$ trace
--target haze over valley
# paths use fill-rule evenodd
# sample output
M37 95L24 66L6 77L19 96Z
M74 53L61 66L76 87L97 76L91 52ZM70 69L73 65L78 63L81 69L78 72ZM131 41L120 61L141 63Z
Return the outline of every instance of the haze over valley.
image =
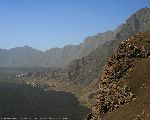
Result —
M50 1L30 0L24 1L14 0L14 3L10 0L6 1L0 1L3 6L0 7L2 18L0 21L1 26L0 31L1 48L0 49L0 119L7 119L11 118L18 119L38 119L83 120L150 120L150 98L149 94L150 90L150 74L149 70L150 64L150 4L147 0L139 1L135 0L131 2L129 0L125 1L98 1L98 0L91 2L90 0L79 2L81 1ZM81 41L81 36L95 32L95 34L84 36L86 38ZM68 34L68 38L72 38L72 40L65 42L67 32ZM47 50L47 46L56 46L56 42L58 42L58 47L49 47ZM45 52L39 48L45 45ZM63 40L55 42L56 38ZM11 47L12 40L15 46ZM23 47L20 46L25 43L28 43ZM123 6L128 4L129 8ZM30 37L30 40L24 40ZM98 31L100 26L101 31ZM34 45L30 47L31 44L35 44ZM22 42L20 39L22 36Z

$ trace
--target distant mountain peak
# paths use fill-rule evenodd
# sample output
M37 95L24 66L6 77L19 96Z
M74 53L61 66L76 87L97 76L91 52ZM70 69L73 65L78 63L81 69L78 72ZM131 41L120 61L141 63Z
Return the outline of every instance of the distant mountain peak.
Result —
M22 49L31 50L29 54L31 54L30 57L28 56L26 56L27 58L32 58L31 61L32 64L28 64L28 61L24 61L22 55L26 52L24 51L26 50L22 51L23 53L18 56L18 60L16 61L16 59L12 59L12 54L7 53L7 54L2 52L0 55L1 56L3 56L3 63L0 59L0 67L1 65L5 66L9 65L11 66L12 64L8 64L9 62L6 60L9 59L12 61L14 67L15 64L17 66L24 64L28 66L31 66L35 64L39 64L39 66L46 66L48 65L50 67L60 67L68 65L72 60L79 59L88 55L92 51L110 41L114 40L118 41L119 40L124 40L129 36L133 35L138 32L145 30L150 29L150 8L145 7L147 8L142 8L129 17L124 24L120 25L116 30L112 31L108 31L103 33L99 33L95 35L87 37L84 41L84 42L78 45L73 45L65 46L62 48L53 48L43 52L39 50L34 49L31 47L26 45L23 47L19 47L8 50L8 52L12 53L11 52L11 50L14 50L19 49L17 50L21 52L21 48ZM15 52L13 52L14 58L15 56ZM20 61L20 62L16 62L18 61ZM31 51L33 50L34 52ZM39 53L40 51L40 55Z
M27 45L22 46L25 48L33 48Z

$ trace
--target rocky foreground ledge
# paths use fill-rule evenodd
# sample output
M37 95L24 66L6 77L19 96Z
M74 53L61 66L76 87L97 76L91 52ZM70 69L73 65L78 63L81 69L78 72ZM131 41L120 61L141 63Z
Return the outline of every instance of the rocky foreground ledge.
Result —
M136 100L137 95L132 91L132 87L128 83L130 76L131 75L127 73L130 72L134 72L134 70L133 70L136 66L136 61L139 61L143 59L150 59L150 31L145 31L147 32L137 34L137 35L128 38L126 41L119 43L119 46L117 50L108 61L101 78L100 79L100 83L96 102L96 106L95 104L92 111L87 117L87 120L103 120L103 116L108 114L124 105L129 103L132 101ZM145 72L143 71L141 70L141 72Z

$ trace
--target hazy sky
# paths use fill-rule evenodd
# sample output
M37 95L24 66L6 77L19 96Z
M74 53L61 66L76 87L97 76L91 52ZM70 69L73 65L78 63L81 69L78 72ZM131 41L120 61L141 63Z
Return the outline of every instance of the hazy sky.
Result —
M78 44L84 41L84 38L90 35L93 35L99 32L103 32L108 30L112 30L122 23L133 13L137 10L143 7L150 7L150 0L0 0L0 48L5 48L9 49L18 46L22 46L27 45L38 49L45 50L54 47L62 47L69 44Z

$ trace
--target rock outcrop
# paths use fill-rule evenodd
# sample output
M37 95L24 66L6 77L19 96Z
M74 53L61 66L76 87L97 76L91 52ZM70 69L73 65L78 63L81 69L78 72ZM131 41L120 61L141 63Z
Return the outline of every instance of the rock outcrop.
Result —
M109 113L126 104L130 102L135 99L137 95L132 91L132 87L128 86L129 85L125 82L130 78L130 74L127 73L133 71L137 64L136 65L135 61L140 61L143 59L149 59L150 55L150 31L145 31L147 32L137 34L137 35L130 37L125 41L119 43L119 46L117 50L108 61L101 78L100 81L97 98L97 104L93 107L93 111L90 115L89 113L87 120L101 120L103 117L104 113ZM144 76L144 71L141 70L142 75L142 71ZM123 118L126 119L128 118Z

